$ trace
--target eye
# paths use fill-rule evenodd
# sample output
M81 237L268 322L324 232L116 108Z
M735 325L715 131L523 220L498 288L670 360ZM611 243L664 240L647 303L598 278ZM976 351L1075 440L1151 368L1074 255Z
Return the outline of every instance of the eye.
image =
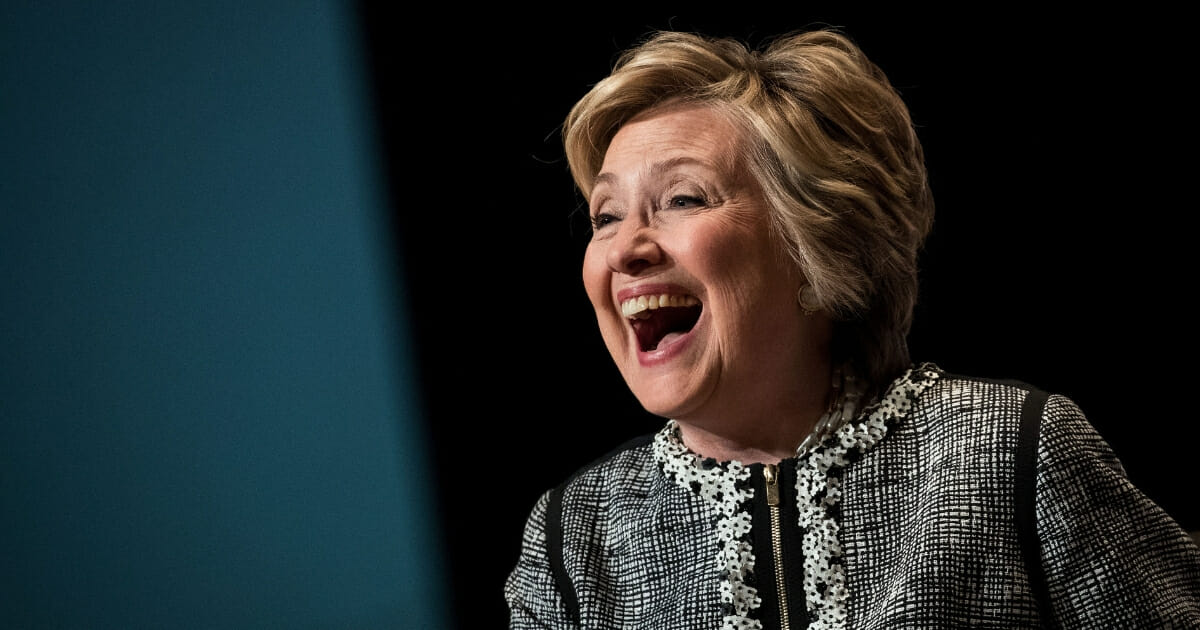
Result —
M596 231L611 224L615 223L618 219L615 215L602 212L591 217L591 223L593 231Z
M700 207L705 205L704 199L695 196L685 195L677 195L670 198L667 206L668 208L681 209Z

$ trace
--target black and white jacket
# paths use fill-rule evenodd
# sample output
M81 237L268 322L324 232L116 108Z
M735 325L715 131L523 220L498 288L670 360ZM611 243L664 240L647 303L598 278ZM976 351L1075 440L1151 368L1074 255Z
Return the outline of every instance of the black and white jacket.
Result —
M521 555L504 588L512 628L677 629L812 628L816 629L985 628L1200 628L1200 550L1182 528L1128 480L1116 456L1071 400L1017 383L960 377L926 364L912 368L890 386L881 400L807 452L773 467L707 460L686 449L670 420L657 434L632 442L580 471L538 500L527 522Z

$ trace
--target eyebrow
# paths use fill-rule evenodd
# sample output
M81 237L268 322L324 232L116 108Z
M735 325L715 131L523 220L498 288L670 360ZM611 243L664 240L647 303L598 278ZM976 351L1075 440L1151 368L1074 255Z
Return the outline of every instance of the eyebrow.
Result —
M692 157L684 156L681 156L654 163L650 168L650 175L657 176L670 171L680 166L689 165L696 165L707 168L711 168L708 163ZM617 180L617 176L610 172L601 172L593 179L592 186L594 188L602 184L613 184Z

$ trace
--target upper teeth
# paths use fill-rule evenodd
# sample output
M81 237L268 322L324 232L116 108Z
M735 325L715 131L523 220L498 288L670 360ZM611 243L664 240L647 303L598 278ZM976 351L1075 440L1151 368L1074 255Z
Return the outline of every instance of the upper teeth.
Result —
M621 305L621 310L624 317L629 318L642 318L650 316L647 311L665 307L687 307L699 304L698 299L692 296L665 294L660 295L644 295L624 301Z

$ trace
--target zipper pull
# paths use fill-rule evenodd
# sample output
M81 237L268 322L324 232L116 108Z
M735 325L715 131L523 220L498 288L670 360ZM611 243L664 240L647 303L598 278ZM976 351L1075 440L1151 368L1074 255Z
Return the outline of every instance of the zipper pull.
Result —
M780 502L779 495L777 468L777 464L765 464L763 472L766 488L766 501L769 506L778 506Z

